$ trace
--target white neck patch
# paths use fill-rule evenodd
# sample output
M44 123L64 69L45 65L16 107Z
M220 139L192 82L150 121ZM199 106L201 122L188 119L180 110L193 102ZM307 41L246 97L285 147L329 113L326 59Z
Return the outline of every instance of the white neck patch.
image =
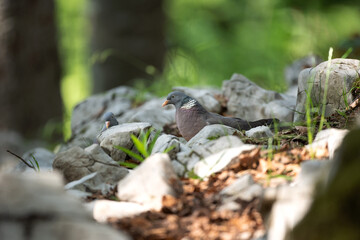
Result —
M196 105L196 100L192 99L190 101L186 103L182 106L180 107L183 109L190 109Z

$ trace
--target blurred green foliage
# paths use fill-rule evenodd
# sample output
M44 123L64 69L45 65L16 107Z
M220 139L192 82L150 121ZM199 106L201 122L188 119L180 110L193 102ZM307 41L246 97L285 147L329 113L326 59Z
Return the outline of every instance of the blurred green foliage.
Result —
M267 0L168 0L163 2L167 20L166 38L168 49L163 74L159 77L154 75L153 85L149 87L139 84L145 90L161 95L166 95L173 86L179 86L210 85L219 87L224 79L229 79L233 73L241 73L264 88L282 91L286 89L283 73L284 67L294 60L309 54L317 54L326 60L329 47L335 47L334 58L341 57L343 53L337 53L336 48L343 41L360 32L358 25L360 18L359 4L349 1L344 5L335 1L328 2L323 0L313 1ZM65 133L69 138L69 121L70 111L75 104L90 94L89 62L91 58L87 51L87 24L85 12L86 6L86 0L61 1L57 0L60 31L61 54L64 63L65 73L62 85L62 92L67 113ZM151 72L158 72L153 68Z
M197 1L184 0L180 1L167 1L166 10L169 21L167 30L170 48L168 66L170 65L170 71L165 71L165 76L177 85L191 85L196 84L221 86L222 80L227 79L235 72L243 74L253 81L264 87L283 92L286 88L283 76L284 67L292 61L311 53L317 54L326 59L329 47L338 45L340 41L359 31L358 24L360 17L360 10L351 6L333 5L323 9L316 8L303 10L293 8L289 5L290 1L280 0L203 0ZM177 72L181 72L183 75L177 76Z
M91 86L87 45L87 21L85 9L86 9L86 0L74 0L70 1L60 0L56 1L57 12L58 30L60 50L60 55L62 62L63 74L63 78L61 82L61 92L64 104L64 123L63 127L65 140L69 138L71 134L71 124L70 119L72 110L75 105L90 95L90 90Z

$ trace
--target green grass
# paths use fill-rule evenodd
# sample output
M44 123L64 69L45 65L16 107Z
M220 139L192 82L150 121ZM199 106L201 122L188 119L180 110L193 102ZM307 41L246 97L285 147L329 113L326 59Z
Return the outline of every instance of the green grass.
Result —
M160 135L160 132L155 130L151 128L145 132L142 131L138 138L135 134L131 134L131 138L136 149L137 149L138 153L136 152L121 146L115 146L117 149L122 151L128 155L130 157L140 162L142 162L148 157L151 155L153 148L156 142L156 141ZM138 164L126 162L118 162L120 165L131 168L135 168ZM172 150L175 146L171 146L166 149L165 149L163 153L167 153ZM154 132L154 134L151 139L150 136L152 132Z

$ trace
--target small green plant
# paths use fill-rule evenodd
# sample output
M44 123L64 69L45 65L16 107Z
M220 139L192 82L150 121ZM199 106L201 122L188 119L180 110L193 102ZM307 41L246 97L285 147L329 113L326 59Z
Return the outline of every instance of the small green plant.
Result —
M33 160L30 159L29 162L32 167L36 172L40 172L40 169L38 161L36 159L32 153L31 156Z
M133 142L135 147L139 153L137 153L127 148L120 146L116 146L114 147L122 151L132 158L140 162L144 161L145 159L151 155L154 145L160 134L160 132L156 131L152 128L144 132L142 130L138 138L135 134L131 134L131 138ZM131 168L135 168L138 164L126 162L119 162L120 165ZM171 146L164 150L164 153L167 153L172 150L175 146ZM150 140L150 135L154 130L155 132L154 136Z
M323 98L322 103L322 108L320 122L319 127L319 131L321 131L323 127L325 118L326 101L328 89L328 83L330 75L331 67L331 63L333 51L333 48L330 47L328 57L328 61L326 75L324 90Z
M34 159L32 160L27 161L18 155L9 150L6 150L6 151L19 159L27 166L33 169L34 169L34 171L38 172L40 171L40 167L37 160L36 159L33 155L32 153L31 156ZM28 163L29 162L31 163Z
M273 140L274 140L273 138L269 138L268 141L268 147L267 158L269 163L272 161L273 157L273 151L274 153L273 144Z

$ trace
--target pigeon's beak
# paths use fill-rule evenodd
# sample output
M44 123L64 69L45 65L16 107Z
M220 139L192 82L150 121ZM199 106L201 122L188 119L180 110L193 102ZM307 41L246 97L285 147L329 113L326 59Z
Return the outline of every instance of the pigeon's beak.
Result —
M105 123L106 129L108 129L110 125L110 121L106 121Z
M166 106L169 102L169 100L168 100L164 101L164 103L162 105L162 107Z

